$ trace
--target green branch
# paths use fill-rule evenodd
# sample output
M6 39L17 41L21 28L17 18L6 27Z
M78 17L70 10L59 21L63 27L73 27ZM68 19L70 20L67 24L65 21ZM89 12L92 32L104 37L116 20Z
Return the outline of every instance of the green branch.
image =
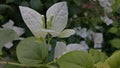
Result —
M43 64L35 65L29 65L21 64L12 62L8 62L5 61L1 62L0 63L1 64L7 64L19 66L24 67L41 67L42 66L49 67L51 66Z

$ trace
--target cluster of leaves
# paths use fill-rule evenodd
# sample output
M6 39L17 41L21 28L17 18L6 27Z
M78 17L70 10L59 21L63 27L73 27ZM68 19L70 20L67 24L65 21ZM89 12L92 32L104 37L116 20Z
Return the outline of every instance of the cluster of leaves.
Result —
M25 29L25 33L21 36L24 37L26 38L26 39L25 39L19 43L19 41L18 40L13 42L14 44L15 45L11 48L10 49L4 48L4 44L12 40L16 40L16 38L18 38L17 34L12 30L0 30L0 40L0 49L1 59L6 59L4 58L8 57L10 58L12 62L0 62L2 64L6 64L5 67L6 68L23 68L27 67L34 68L79 68L118 68L120 67L120 62L119 58L120 52L115 50L119 50L120 46L120 20L120 0L115 0L115 2L112 6L113 12L108 14L109 18L113 19L113 23L109 26L104 23L100 18L102 16L104 16L104 11L103 7L100 6L98 1L90 0L43 0L0 0L0 28L4 24L11 19L15 22L15 25L21 27ZM75 51L69 52L65 54L58 59L57 60L53 59L54 50L56 43L56 41L64 41L68 44L73 43L78 43L83 40L85 40L89 46L90 48L94 48L93 44L94 44L93 40L83 39L83 38L76 35L71 36L67 38L52 38L50 43L49 40L49 35L47 35L47 43L48 41L52 46L52 50L50 51L49 52L48 47L49 45L45 43L42 43L44 40L42 38L42 42L41 42L41 38L39 38L31 37L30 36L36 35L34 33L29 30L28 27L30 28L30 26L27 25L29 24L25 24L21 16L19 6L24 6L29 7L35 10L40 13L45 15L48 8L55 3L63 1L66 1L68 6L69 19L68 20L69 23L67 24L66 28L71 28L78 27L90 29L94 31L94 32L98 32L103 33L104 41L102 45L102 48L99 48L104 52L106 52L106 54L98 51L94 49L90 49L88 53L83 51ZM96 30L96 26L100 26L100 28ZM25 37L30 37L29 39ZM111 57L108 58L107 55ZM50 62L54 60L56 61L52 62ZM21 63L17 63L18 61ZM112 52L117 51L114 53ZM12 63L13 62L14 62L16 63ZM87 16L86 14L87 12Z

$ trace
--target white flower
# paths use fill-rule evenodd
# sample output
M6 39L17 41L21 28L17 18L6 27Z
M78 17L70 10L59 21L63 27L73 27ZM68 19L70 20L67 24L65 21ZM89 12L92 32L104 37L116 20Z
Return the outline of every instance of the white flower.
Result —
M87 33L88 39L91 40L92 40L94 32L92 30L88 30Z
M101 33L95 33L93 36L94 42L97 43L102 43L103 41L103 34Z
M75 32L76 30L76 35L81 36L79 37L86 38L87 36L87 28L82 28L81 30L81 27L74 28Z
M49 32L52 36L53 37L57 37L55 36L63 38L64 37L69 37L69 36L74 34L75 32L74 30L70 29L68 29L64 30L67 24L68 16L68 8L66 2L59 2L61 3L57 3L50 7L47 11L46 15L47 19L46 24L48 25L45 25L45 20L44 16L43 16L34 10L30 8L27 7L19 6L22 17L25 22L25 23L29 28L34 35L34 36L39 38L42 37L44 38ZM44 27L46 26L47 28Z
M110 7L105 7L104 9L105 13L109 13L112 12L112 8Z
M77 50L81 50L86 51L89 49L88 45L84 42L86 41L81 41L81 43L79 44L69 44L67 45L63 42L57 42L55 49L54 58L58 58L62 56L62 55L71 51Z
M24 33L24 29L19 27L14 26L14 22L11 20L9 20L6 24L2 25L3 29L11 29L15 31L18 35L19 36L23 34Z
M100 5L103 7L112 6L112 3L109 2L109 0L99 0Z
M87 30L87 28L75 27L74 30L76 31L76 35L77 35L85 39L88 38L90 41L92 39L92 35L95 33L91 30Z
M104 8L105 12L105 13L109 13L112 12L112 5L116 2L113 0L99 0L99 4Z
M109 18L107 18L109 17L105 15L104 17L101 17L101 21L102 19L106 24L106 25L110 26L109 25L113 23L113 20Z
M94 43L94 47L97 48L101 48L102 47L103 39L103 34L101 33L95 33L93 36Z
M94 48L102 48L102 43L94 43Z
M14 26L14 22L11 20L10 20L5 24L1 26L4 28L0 28L3 30L10 29L14 30L17 34L19 36L23 34L24 33L24 29L16 26ZM12 40L10 41L9 41L3 46L9 49L10 48L13 46ZM19 39L19 38L18 37L18 39Z

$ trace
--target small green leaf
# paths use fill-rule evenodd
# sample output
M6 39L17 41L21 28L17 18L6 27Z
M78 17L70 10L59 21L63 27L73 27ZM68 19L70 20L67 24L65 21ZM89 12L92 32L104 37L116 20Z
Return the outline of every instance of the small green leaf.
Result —
M89 53L92 55L95 63L102 62L103 62L108 58L106 54L98 51L94 49L90 49Z
M0 30L0 39L1 37L0 42L0 56L2 53L2 49L6 43L7 43L11 41L15 40L19 37L18 36L14 30L9 30L11 29L7 30Z
M94 64L94 60L93 62L92 56L87 53L83 51L73 51L68 53L67 53L61 57L61 58L57 60L57 62L60 67L61 68L93 68Z
M116 27L112 27L107 31L110 33L116 34L118 32L118 28Z
M120 48L120 39L119 38L115 38L115 39L110 40L110 44L114 47L116 48Z
M117 51L104 62L109 64L111 68L119 68L120 66L120 51Z
M41 43L41 41L39 39L32 37L28 38L27 38L20 42L17 47L17 55L18 59L22 64L33 65L40 64L45 62L48 54L48 48L46 44L45 43Z

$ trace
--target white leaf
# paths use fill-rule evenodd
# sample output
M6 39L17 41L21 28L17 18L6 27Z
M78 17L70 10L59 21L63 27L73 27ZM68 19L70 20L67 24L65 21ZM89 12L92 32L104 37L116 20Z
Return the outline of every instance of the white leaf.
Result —
M75 30L71 29L64 29L66 30L62 31L58 37L62 38L71 36L71 35L75 34Z
M60 2L58 3L57 3L52 6L48 9L46 14L47 18L47 20L50 20L51 16L53 16L53 20L51 30L53 30L59 32L60 32L66 27L68 18L68 8L66 2Z
M25 22L25 23L29 28L33 34L37 37L44 37L48 34L45 32L40 30L44 28L43 27L42 15L39 14L39 13L32 9L27 7L19 6L22 16L22 17Z
M55 49L54 58L57 59L61 57L66 50L66 44L63 42L57 42L56 45Z

